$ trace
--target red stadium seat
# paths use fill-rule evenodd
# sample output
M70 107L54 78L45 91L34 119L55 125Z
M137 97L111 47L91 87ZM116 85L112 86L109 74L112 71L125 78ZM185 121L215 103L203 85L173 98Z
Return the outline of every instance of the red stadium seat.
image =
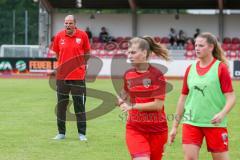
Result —
M101 45L101 43L95 43L97 42L93 43L92 42L91 48L94 50L100 49Z
M105 44L103 43L97 42L99 43L92 43L91 48L92 48L91 53L96 56L101 57L103 57L103 53Z
M157 36L153 38L155 39L154 40L158 43L162 42L161 41L161 38Z
M128 48L128 42L129 41L126 40L122 41L119 45L119 49L123 50L127 50Z
M240 44L240 39L237 37L233 37L232 40L232 44Z
M229 54L227 56L228 59L236 59L238 54L237 50L233 50L229 51Z
M230 45L226 43L222 43L222 45L221 46L224 51L226 51L230 50Z
M235 51L240 49L240 45L238 44L232 44L230 47L230 49Z
M223 40L223 43L228 44L232 43L231 42L231 38L227 37L226 36Z
M235 59L239 57L240 45L238 44L233 44L230 46L230 50L227 56L227 58L234 59Z
M164 37L161 39L161 43L163 43L168 44L169 42L169 38L168 37Z
M97 37L93 37L92 40L93 43L97 43L100 42L99 38Z
M116 40L117 43L119 43L125 39L122 37L117 37Z
M231 44L222 43L221 47L222 47L223 50L226 57L228 57L230 52L230 48L231 50L230 45Z
M110 42L104 45L104 50L110 51L118 49L118 44L115 42Z
M100 48L98 49L103 50L104 50L104 46L107 44L103 43L100 43Z

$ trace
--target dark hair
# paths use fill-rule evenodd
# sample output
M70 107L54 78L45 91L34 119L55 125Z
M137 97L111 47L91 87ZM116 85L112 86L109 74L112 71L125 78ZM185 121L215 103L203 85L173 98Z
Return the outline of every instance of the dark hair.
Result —
M129 46L131 46L133 44L139 44L139 48L143 50L147 50L147 58L153 53L159 57L163 58L165 60L169 60L169 53L167 49L163 45L158 43L154 41L154 39L148 36L144 36L146 37L136 37L132 38L129 42Z
M212 34L208 32L206 32L199 34L197 37L205 38L206 39L208 44L212 44L214 47L213 51L212 52L213 57L226 64L228 64L227 61L226 56L225 58L224 52L216 37Z

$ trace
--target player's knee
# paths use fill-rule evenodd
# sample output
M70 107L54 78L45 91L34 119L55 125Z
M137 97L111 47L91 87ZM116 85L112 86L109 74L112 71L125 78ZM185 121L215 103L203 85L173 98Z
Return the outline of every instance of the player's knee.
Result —
M188 150L184 149L184 156L185 158L183 159L188 160L198 160L198 154L194 152L192 152Z
M184 160L198 160L198 159L197 155L190 154L186 154L185 152L184 158L185 156Z
M137 158L133 158L133 160L150 160L150 158L148 157L135 157Z

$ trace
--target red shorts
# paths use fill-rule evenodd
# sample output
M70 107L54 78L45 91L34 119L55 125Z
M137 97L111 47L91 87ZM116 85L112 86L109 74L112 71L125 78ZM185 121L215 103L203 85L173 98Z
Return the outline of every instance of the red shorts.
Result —
M167 141L168 137L168 133L159 134L153 133L155 134L140 132L132 128L128 127L127 126L126 133L126 141L128 148L129 151L132 157L132 158L141 157L150 157L151 160L161 160L164 150L164 146Z
M205 137L208 151L211 152L224 152L228 151L228 133L226 128L210 127L202 127L194 126L187 124L183 124L182 131L182 143L185 144L194 144L199 146L200 147L201 147L203 140L204 136Z

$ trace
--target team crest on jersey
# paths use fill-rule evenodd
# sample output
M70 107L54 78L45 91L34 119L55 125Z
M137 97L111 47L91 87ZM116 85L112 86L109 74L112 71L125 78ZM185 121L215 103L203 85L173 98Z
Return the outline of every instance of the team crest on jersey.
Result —
M65 44L65 40L63 39L61 39L60 42L61 45L64 45Z
M222 133L222 138L224 145L227 145L228 143L228 134L226 133Z
M145 78L145 80L144 78L142 82L144 87L147 88L151 85L151 79L147 78Z
M76 43L79 44L80 44L81 40L80 38L76 38Z

